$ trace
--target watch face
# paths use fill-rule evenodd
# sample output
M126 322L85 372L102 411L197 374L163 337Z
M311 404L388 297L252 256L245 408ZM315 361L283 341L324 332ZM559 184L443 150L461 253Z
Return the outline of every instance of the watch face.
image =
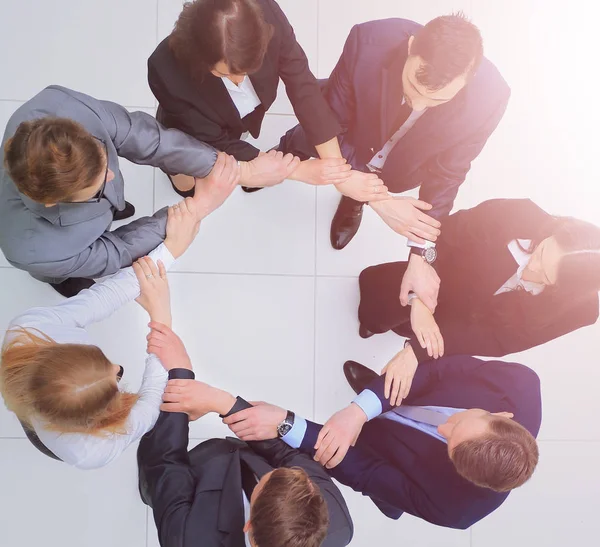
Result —
M437 256L437 252L435 248L436 247L429 247L423 251L423 256L427 263L431 264L432 263L436 260Z
M289 422L284 422L278 425L278 433L280 437L284 436L291 430L292 426Z

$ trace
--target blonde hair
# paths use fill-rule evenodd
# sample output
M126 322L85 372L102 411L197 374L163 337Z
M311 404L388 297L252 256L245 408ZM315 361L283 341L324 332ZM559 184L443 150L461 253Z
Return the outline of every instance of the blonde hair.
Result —
M112 369L112 364L97 346L78 344L59 344L41 332L35 333L30 330L19 328L7 332L8 341L2 349L0 368L0 391L9 410L15 413L21 421L30 426L33 419L40 419L48 429L64 433L83 433L93 435L106 435L116 433L125 433L125 424L133 406L138 399L138 395L119 391Z

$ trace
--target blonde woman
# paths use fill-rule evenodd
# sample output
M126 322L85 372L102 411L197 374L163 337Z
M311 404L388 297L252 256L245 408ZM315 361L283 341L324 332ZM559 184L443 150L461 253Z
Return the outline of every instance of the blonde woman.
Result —
M166 272L194 239L199 227L196 205L191 198L169 209L165 241L147 256L105 280L54 306L32 308L10 322L2 351L0 370L0 389L8 408L16 414L33 444L46 454L81 469L99 468L108 464L153 427L158 417L160 404L168 373L154 354L147 355L141 388L137 394L120 390L118 383L123 373L123 368L111 362L98 346L94 346L86 329L89 325L104 320L133 298L148 311L151 319L169 325L171 321L169 290Z

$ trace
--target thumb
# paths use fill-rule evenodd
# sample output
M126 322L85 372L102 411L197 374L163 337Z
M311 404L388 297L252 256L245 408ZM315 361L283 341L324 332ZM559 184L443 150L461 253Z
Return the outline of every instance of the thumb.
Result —
M426 202L417 199L411 198L411 201L412 205L419 209L424 210L428 210L432 209L432 205Z
M400 302L402 306L407 306L408 302L408 297L410 290L409 285L403 281L401 285L400 296Z

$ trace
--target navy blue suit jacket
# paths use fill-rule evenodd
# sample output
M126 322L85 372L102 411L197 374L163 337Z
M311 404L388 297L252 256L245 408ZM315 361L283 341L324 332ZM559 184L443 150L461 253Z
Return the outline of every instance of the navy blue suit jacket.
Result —
M381 178L392 192L402 192L420 186L420 198L433 205L431 215L439 219L450 212L460 184L464 181L473 160L477 157L504 114L511 90L494 65L484 58L475 75L453 100L428 110L394 148L386 162ZM367 172L366 165L398 128L397 121L403 98L402 72L408 55L408 39L423 26L412 21L396 18L369 22L354 26L347 40L342 54L326 85L325 96L344 131L339 137L343 155L356 170ZM285 139L294 139L301 156L302 128L296 127L287 134ZM288 143L287 148L295 149Z
M459 475L449 457L446 444L427 434L411 427L383 418L377 418L365 424L355 447L350 448L343 462L330 471L334 478L371 498L384 514L391 518L398 518L406 512L437 525L465 530L498 508L509 495L476 486ZM421 363L417 370L410 393L405 401L407 405L430 405L470 409L478 408L493 412L512 412L516 421L537 437L541 422L541 398L539 378L534 371L520 364L495 361L484 361L468 356L453 356ZM300 448L311 455L321 426L308 421L308 427ZM383 395L384 378L379 376L369 387L381 400L384 413L392 408Z

